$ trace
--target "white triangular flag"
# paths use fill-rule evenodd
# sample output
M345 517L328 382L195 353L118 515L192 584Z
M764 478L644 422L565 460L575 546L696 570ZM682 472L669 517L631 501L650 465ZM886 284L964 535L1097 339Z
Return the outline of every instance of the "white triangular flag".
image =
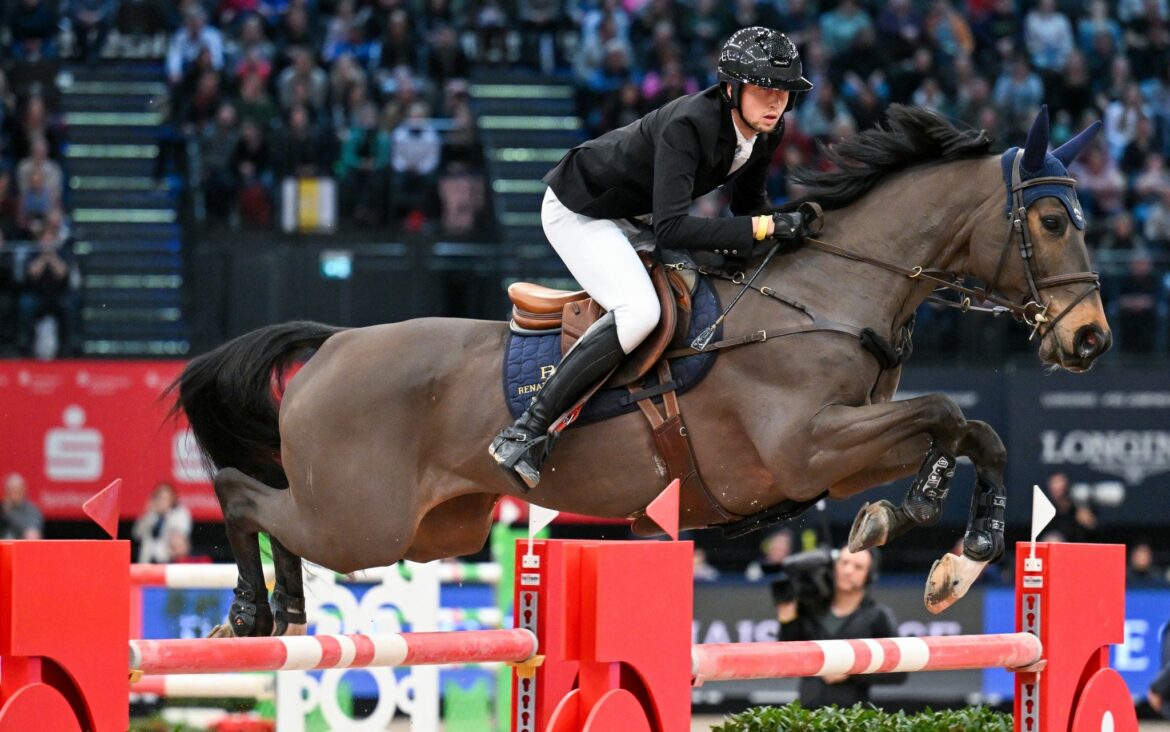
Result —
M529 510L528 543L528 554L532 554L532 543L535 535L550 524L559 515L559 511L553 510L538 506L530 503Z
M1032 511L1031 539L1034 544L1040 534L1056 515L1056 509L1039 486L1034 484Z
M1040 566L1036 559L1036 540L1040 533L1052 520L1056 514L1056 510L1054 506L1038 485L1034 485L1032 513L1031 539L1029 556L1025 561L1025 571L1040 571Z

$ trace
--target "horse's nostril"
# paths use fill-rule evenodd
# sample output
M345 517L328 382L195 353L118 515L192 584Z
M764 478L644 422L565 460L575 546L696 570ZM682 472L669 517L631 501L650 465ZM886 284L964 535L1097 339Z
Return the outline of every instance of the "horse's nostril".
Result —
M1078 330L1074 339L1074 349L1078 357L1085 359L1095 358L1105 352L1109 347L1109 338L1097 325L1087 325Z

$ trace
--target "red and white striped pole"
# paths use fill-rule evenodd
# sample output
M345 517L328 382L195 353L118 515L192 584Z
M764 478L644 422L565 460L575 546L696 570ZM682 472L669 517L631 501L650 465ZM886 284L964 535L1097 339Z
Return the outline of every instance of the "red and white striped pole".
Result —
M924 671L979 669L997 667L1015 669L1032 665L1041 659L1043 650L1040 640L1032 633L1001 634L816 641L788 641L742 644L702 644L692 646L692 672L697 681L760 679Z
M531 659L537 652L537 636L525 629L509 629L437 633L409 633L362 635L332 635L243 638L163 640L130 640L130 668L148 674L198 674L257 671L384 667L492 662L521 662Z
M176 589L229 589L237 586L238 572L235 564L131 564L130 569L130 586L149 587L164 587ZM443 563L438 565L439 581L445 583L461 583L468 582L490 584L498 583L503 575L500 565L493 563ZM357 571L351 575L337 575L339 582L374 583L383 581L388 573L399 571L392 566ZM266 582L274 582L274 568L269 565L264 568Z
M134 694L178 698L230 698L273 699L275 695L275 676L271 673L241 674L179 674L144 676L130 685L130 694Z

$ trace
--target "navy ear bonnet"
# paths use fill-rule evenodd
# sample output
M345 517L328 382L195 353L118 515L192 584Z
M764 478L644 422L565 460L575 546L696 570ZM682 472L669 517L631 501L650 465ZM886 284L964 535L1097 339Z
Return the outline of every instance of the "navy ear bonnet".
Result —
M1011 216L1013 204L1013 167L1019 157L1019 179L1021 183L1040 178L1070 178L1067 167L1093 139L1101 129L1101 122L1097 121L1052 152L1047 152L1049 125L1047 107L1043 106L1034 121L1023 148L1012 148L1006 151L1001 158L1001 167L1006 190L1006 200L1005 213ZM1053 180L1024 188L1020 191L1024 206L1029 207L1037 200L1044 197L1054 197L1062 202L1077 229L1085 229L1085 218L1076 195L1075 187Z
M1085 218L1077 197L1075 187L1056 183L1047 183L1024 188L1022 194L1025 207L1030 207L1035 201L1045 197L1054 197L1062 202L1076 228L1083 230L1085 226ZM1021 163L1020 172L1021 182L1040 177L1070 177L1066 166L1051 154L1047 154L1039 171L1026 171ZM1010 214L1012 206L1012 169L1014 161L1021 148L1012 147L1001 156L1001 165L1007 196L1006 213Z

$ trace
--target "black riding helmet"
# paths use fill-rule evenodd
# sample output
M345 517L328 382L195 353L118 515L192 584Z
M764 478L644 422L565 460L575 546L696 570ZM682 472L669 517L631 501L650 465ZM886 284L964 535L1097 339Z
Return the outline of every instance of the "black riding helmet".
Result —
M742 85L748 83L764 88L789 90L791 92L785 112L793 107L799 94L813 89L813 84L802 75L802 66L799 54L794 44L781 32L759 26L753 26L736 31L723 46L718 65L721 92L726 100L736 107L740 105ZM722 82L730 82L732 89L729 95Z

